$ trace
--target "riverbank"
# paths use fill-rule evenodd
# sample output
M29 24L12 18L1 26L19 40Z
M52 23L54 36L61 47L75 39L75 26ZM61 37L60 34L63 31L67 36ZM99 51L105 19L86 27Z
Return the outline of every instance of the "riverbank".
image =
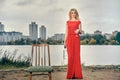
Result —
M119 53L120 46L104 45L105 46L101 45L102 46L98 45L81 45L81 63L84 63L86 65L98 65L98 64L100 65L109 64L107 65L111 64L116 65L120 64L120 60L119 55L120 57L120 51ZM51 59L51 65L62 65L67 64L67 53L66 51L68 50L64 49L63 45L50 45L50 51L51 57L50 55ZM18 59L19 58L15 58L18 57L20 55L24 56L22 57L23 59L25 55L26 57L30 57L31 53L31 46L29 45L24 46L12 45L14 46L7 45L9 46L5 45L7 46L1 46L1 50L2 48L4 52L5 51L10 52L6 54L12 55L12 53L16 54L16 57L14 58ZM64 52L65 50L65 54ZM109 54L109 58L108 56Z
M111 66L102 66L98 65L100 66L84 66L83 69L83 78L85 78L81 80L120 80L120 68L119 64L118 66L109 65ZM21 68L23 69L12 69L0 70L0 80L29 80L29 73L27 73L25 68ZM53 71L52 76L53 80L66 80L66 76L67 68L66 66L53 66L54 70L54 73ZM33 76L33 80L48 80L48 79L47 75L40 76L42 75L35 75L37 76Z

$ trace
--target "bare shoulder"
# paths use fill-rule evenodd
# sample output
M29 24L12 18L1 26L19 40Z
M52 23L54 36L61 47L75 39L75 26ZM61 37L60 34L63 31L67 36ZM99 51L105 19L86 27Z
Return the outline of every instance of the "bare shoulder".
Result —
M70 22L70 20L67 20L66 23Z

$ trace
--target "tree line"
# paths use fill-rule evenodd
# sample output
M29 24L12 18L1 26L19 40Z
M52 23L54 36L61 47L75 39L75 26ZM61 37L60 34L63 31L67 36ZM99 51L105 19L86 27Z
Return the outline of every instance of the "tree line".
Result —
M107 39L106 36L100 34L98 35L90 35L86 34L86 35L80 37L81 41L81 44L84 45L120 45L120 32L119 32L115 35L112 34L110 37L110 39Z
M50 38L46 39L48 40L43 40L40 38L37 40L32 40L28 38L29 39L25 39L21 38L22 39L18 40L7 42L6 46L7 45L26 45L39 44L45 44L43 43L55 45L58 44L62 44L63 42L63 40L53 40Z
M108 38L107 40L106 36L102 35L98 34L100 35L91 35L87 34L83 36L80 36L80 41L81 45L120 45L120 32L119 32L115 35L111 35L109 40ZM45 43L54 45L58 44L62 44L65 42L62 40L54 40L50 38L49 38L46 40L41 40L41 38L40 38L36 41L37 40L32 40L28 38L29 39L23 39L22 37L22 39L14 41L8 42L7 41L7 45L27 45L36 44L40 44Z

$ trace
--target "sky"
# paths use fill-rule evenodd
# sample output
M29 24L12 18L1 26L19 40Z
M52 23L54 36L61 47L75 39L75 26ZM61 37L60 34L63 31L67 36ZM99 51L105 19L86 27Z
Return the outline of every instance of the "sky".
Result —
M120 31L120 4L119 6L120 0L0 0L0 22L5 25L5 31L18 31L23 33L23 35L29 35L29 24L32 22L36 22L38 25L39 28L41 25L45 25L47 29L47 37L49 37L57 33L65 33L66 22L69 18L68 15L69 11L71 8L75 8L78 10L81 22L82 22L82 28L85 33L94 33L94 31L99 30L103 32L101 33L111 33L116 30Z

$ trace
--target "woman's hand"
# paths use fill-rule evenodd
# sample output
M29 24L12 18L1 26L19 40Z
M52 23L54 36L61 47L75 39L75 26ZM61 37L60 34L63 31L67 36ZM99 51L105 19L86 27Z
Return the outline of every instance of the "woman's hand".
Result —
M66 48L66 45L64 45L64 48Z
M66 43L64 43L64 48L66 48Z
M76 30L75 31L76 34L81 34L80 30L78 29Z

